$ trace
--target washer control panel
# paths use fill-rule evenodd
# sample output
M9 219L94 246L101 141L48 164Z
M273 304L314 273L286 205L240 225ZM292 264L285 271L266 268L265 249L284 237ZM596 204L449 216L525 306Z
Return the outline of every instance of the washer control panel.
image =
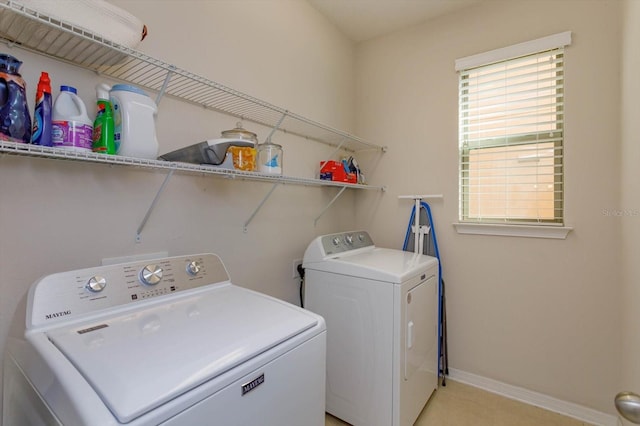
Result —
M96 267L50 275L44 277L32 285L29 292L27 320L29 326L33 327L70 319L82 315L122 305L126 305L157 297L206 286L229 282L229 276L220 258L214 254L197 254L199 255L182 256Z
M325 256L332 255L358 249L364 248L370 246L374 246L372 239L366 231L355 231L351 232L347 232L327 235L321 237L321 242L324 253Z
M157 264L149 264L142 268L139 274L139 278L140 282L146 285L153 286L159 283L163 276L163 270L161 266Z

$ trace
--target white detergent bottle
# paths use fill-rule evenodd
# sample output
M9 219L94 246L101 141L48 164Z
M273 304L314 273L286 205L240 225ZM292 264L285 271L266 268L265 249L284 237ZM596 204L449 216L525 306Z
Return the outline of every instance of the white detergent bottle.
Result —
M155 121L157 116L157 105L145 92L134 86L123 84L117 84L110 89L110 98L114 113L114 139L117 155L149 159L156 159L158 155L158 143L156 135Z
M52 114L52 143L54 147L61 148L92 151L92 140L93 122L88 116L86 108L81 98L77 96L77 91L74 87L68 86L61 86L59 94L54 102Z

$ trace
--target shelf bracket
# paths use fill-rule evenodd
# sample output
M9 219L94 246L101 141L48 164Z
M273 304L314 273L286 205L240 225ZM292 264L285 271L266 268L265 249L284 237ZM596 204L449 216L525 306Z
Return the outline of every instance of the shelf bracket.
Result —
M282 123L286 117L289 113L287 109L282 115L267 137L265 142L271 142L272 135L279 129Z
M173 76L174 72L176 68L175 66L171 65L168 71L162 86L158 94L157 95L156 100L155 102L158 106L160 102L165 93L172 76Z
M327 160L323 161L320 166L320 170L322 170L322 169L330 160L342 147L347 140L346 138L343 138L339 145L335 148L327 158Z
M324 208L320 213L315 219L314 222L314 226L316 226L318 221L331 206L342 194L347 188L348 187L344 186L341 189L334 197Z
M248 232L248 226L262 207L264 204L272 194L276 188L276 187L280 185L280 183L275 183L270 190L259 204L254 211L247 220L244 225L243 230L245 233Z
M165 188L170 179L173 175L176 169L172 168L165 178L161 186L155 196L142 221L138 227L136 233L136 243L140 243L142 238L141 237L141 233L153 210L161 194Z

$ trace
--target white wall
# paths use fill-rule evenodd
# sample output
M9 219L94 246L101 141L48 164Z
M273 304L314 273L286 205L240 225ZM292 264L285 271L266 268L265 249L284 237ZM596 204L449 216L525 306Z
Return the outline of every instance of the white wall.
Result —
M98 265L102 258L166 251L171 255L208 252L220 254L234 282L298 304L298 282L292 278L292 261L302 257L305 247L316 235L350 229L354 226L354 197L348 190L314 227L314 219L338 189L286 185L277 189L243 234L243 225L272 186L266 183L230 181L208 177L176 174L168 184L143 231L141 243L135 243L136 231L164 178L166 173L128 168L0 155L0 353L4 352L7 330L17 303L33 281L45 274ZM114 2L141 18L149 26L149 37L138 48L148 54L336 128L352 132L354 112L354 46L305 2L295 1L123 1ZM160 104L158 127L161 153L220 135L220 131L234 127L236 121L165 97ZM56 95L61 84L74 84L92 112L95 103L94 86L101 79L94 74L20 50L2 45L0 49L24 61L21 71L28 85L31 108L40 71L49 70ZM284 144L284 168L287 175L314 177L319 161L333 150L329 147L278 134L273 141ZM245 128L256 131L263 142L269 130L245 122Z
M638 217L614 217L602 211L640 209L637 187L638 127L633 100L640 94L633 71L637 66L639 8L636 0L514 2L495 0L355 47L303 1L120 1L116 3L141 17L149 26L150 36L139 48L148 54L314 119L391 147L382 158L372 157L366 169L372 183L389 185L388 193L345 193L314 228L313 219L337 191L295 186L279 187L251 224L248 233L241 232L244 222L270 188L269 184L225 181L208 177L174 175L143 232L142 243L135 243L135 231L165 176L162 172L0 155L0 353L16 303L40 275L99 264L101 258L162 251L175 255L204 251L220 253L236 283L297 303L297 282L291 278L291 265L315 235L360 227L370 229L379 246L400 247L411 207L395 196L413 193L443 193L444 200L432 202L447 283L450 367L613 413L612 398L622 385L640 393L637 284ZM457 79L452 62L457 58L566 30L574 32L574 42L566 52L566 223L575 228L566 241L457 235L451 225L457 218ZM234 126L235 121L166 98L161 102L158 126L162 153L218 134ZM22 71L28 83L31 103L40 69L51 71L54 88L64 83L76 84L87 104L93 103L93 87L100 79L92 74L5 45L0 49L24 60ZM280 135L285 148L285 173L313 177L318 162L330 149ZM623 4L624 8L623 124L620 136L619 63ZM268 130L244 123L264 140Z
M401 194L443 194L445 199L432 202L446 282L450 367L606 412L614 413L613 398L620 384L621 328L620 218L603 213L620 207L619 91L621 2L617 1L484 1L478 5L406 30L358 45L356 73L358 77L356 132L364 138L376 138L390 147L375 178L389 185L389 190L383 199L367 194L358 200L358 226L376 230L379 245L401 247L411 206L408 201L396 199ZM452 228L458 217L457 82L454 59L565 31L573 31L574 41L565 54L565 169L566 225L575 227L566 240L460 235Z
M637 102L640 95L640 83L637 77L640 60L638 53L640 49L640 1L628 0L624 2L623 40L622 47L623 56L622 67L622 92L621 177L620 184L622 191L620 206L627 213L619 219L622 227L622 251L621 249L623 287L622 292L623 331L622 360L621 365L622 379L619 391L627 390L640 393L640 309L640 270L638 264L640 253L640 174L638 164L640 157L640 125Z

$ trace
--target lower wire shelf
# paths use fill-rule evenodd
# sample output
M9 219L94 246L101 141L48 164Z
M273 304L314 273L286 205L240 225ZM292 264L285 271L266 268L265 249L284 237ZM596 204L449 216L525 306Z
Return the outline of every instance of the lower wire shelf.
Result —
M337 187L341 189L315 219L314 224L346 189L358 189L386 191L386 187L338 182L318 179L293 177L227 169L214 166L146 159L114 155L109 155L94 153L89 151L47 147L29 144L4 141L0 141L0 154L35 157L51 159L136 167L151 170L160 170L169 171L136 231L136 242L141 242L142 231L160 196L171 177L177 172L189 174L208 175L230 179L268 182L273 183L273 187L259 204L244 224L244 232L248 231L248 226L266 201L280 184L289 184L322 187Z
M146 159L113 155L108 155L79 150L47 147L36 145L4 141L0 141L0 153L21 156L27 156L63 160L127 166L159 170L172 170L183 173L204 174L232 179L288 184L314 186L322 186L384 191L386 188L382 186L355 184L308 178L295 177L269 174L247 171L233 170L214 166Z

